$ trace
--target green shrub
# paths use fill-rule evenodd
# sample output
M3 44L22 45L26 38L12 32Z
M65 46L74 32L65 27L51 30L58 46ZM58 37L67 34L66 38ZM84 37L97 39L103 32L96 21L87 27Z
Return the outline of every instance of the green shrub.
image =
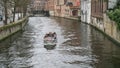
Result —
M113 10L110 10L107 14L111 20L115 21L117 23L117 27L120 31L120 7L118 5L118 8Z

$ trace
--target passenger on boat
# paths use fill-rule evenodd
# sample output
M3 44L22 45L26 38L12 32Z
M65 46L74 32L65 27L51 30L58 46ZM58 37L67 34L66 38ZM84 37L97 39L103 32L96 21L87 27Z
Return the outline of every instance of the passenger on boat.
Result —
M55 31L53 34L54 39L56 40L57 35Z
M52 34L50 31L49 33L48 33L44 36L44 40L48 41L52 40L52 36L51 38Z
M49 34L47 34L44 36L44 40L48 41L49 39L48 40Z
M53 42L57 42L57 35L55 31L53 34Z
M50 32L44 36L44 40L47 41L54 41L52 42L56 41L56 36L57 38L56 32L52 33L53 32Z
M53 37L53 33L51 32L49 32L49 37Z

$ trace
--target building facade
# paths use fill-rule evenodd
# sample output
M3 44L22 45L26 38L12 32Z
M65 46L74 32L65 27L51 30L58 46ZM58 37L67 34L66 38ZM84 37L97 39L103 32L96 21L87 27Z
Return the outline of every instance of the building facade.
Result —
M32 0L31 3L31 11L34 13L40 13L43 9L44 11L45 6L45 2L48 0Z
M91 0L81 0L81 21L83 22L90 23L91 21Z
M66 7L64 3L64 0L56 0L55 3L55 16L64 17L65 7Z
M80 12L80 0L68 0L68 4L71 3L70 7L69 5L70 9L70 16L77 17L79 16Z
M91 9L92 7L91 12L91 23L103 30L104 30L104 13L105 15L108 7L108 2L104 0L92 0L91 5Z
M80 4L80 0L49 0L47 1L47 5L46 5L48 10L50 11L50 15L54 16L52 15L56 16L63 17L68 17L73 16L74 17L78 17L80 13L80 6L79 8Z
M49 11L50 15L53 16L55 15L55 0L47 0L45 3L45 11Z

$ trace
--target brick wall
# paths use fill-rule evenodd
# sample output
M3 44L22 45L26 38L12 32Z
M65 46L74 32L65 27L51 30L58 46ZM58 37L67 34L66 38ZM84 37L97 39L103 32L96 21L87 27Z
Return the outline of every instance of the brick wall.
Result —
M106 11L107 7L107 2L106 2L103 0L92 0L91 5L91 15L94 17L103 18L103 13Z

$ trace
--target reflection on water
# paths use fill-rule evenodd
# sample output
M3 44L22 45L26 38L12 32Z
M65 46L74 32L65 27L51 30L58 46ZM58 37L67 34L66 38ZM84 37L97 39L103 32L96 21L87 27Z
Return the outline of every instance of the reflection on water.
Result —
M37 17L31 17L26 27L24 32L21 32L16 34L12 37L0 43L0 68L120 68L120 47L116 45L109 40L99 32L93 28L85 24L75 21L65 19L61 18L57 18ZM49 32L56 32L58 37L58 42L56 46L44 46L43 39L44 35Z

